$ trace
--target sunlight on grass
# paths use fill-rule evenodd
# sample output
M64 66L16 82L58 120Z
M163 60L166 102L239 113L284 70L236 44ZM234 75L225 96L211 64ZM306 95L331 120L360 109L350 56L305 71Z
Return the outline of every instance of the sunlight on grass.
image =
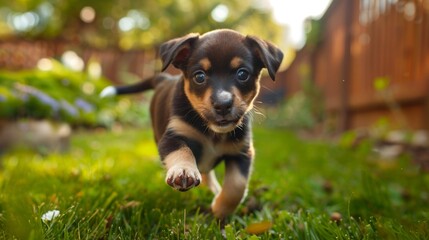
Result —
M164 171L161 166L151 131L129 129L122 132L92 131L74 134L70 148L66 153L55 153L43 155L27 150L19 149L3 155L0 179L0 238L41 239L144 239L150 238L167 239L222 239L217 221L207 213L213 196L207 188L200 187L185 193L174 191L164 183ZM260 128L255 129L256 159L247 199L230 219L224 231L229 239L374 239L414 239L427 236L429 209L429 176L423 173L405 156L390 162L388 167L372 151L371 142L364 143L355 148L345 145L316 141L302 141L292 133L276 129ZM59 211L60 215L46 222L40 218L46 213L55 210ZM253 235L257 229L258 236Z

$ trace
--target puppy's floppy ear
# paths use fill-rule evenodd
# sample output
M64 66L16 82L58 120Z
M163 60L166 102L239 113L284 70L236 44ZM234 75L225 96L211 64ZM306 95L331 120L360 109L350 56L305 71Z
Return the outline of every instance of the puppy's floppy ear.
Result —
M277 47L270 43L253 36L246 36L246 41L248 41L251 47L254 48L259 59L267 69L270 76L273 81L275 80L275 75L279 68L283 58L283 54L281 50Z
M181 69L185 66L190 55L193 42L199 38L199 34L192 33L182 37L173 39L167 42L163 43L160 47L160 55L163 63L162 68L162 72L172 63L176 68Z

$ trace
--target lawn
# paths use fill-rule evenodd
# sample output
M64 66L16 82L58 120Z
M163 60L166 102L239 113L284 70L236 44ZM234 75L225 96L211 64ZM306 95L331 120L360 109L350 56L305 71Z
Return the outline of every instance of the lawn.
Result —
M77 132L72 139L70 149L66 153L43 154L21 149L7 153L1 157L0 184L0 238L8 239L223 239L218 223L207 213L213 195L202 186L184 193L173 190L164 183L164 172L159 161L150 129L126 129L118 132L101 130ZM429 175L423 172L406 156L393 160L384 160L373 153L371 142L365 142L353 148L345 141L336 144L325 141L302 140L289 131L259 127L255 129L256 160L247 199L229 220L225 228L226 239L423 239L429 237ZM42 220L43 214L58 209L59 215L51 220ZM222 175L221 166L218 175Z

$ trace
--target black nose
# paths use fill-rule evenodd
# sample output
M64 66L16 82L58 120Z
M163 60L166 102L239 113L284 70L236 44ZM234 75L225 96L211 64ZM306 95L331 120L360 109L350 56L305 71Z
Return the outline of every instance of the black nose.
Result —
M226 91L222 91L212 96L212 105L216 113L220 115L224 116L230 113L233 105L233 97L231 93Z
M216 101L218 102L213 103L213 107L214 107L216 113L220 115L224 116L230 113L232 108L233 103L232 98L231 100L225 101L220 101L222 102Z

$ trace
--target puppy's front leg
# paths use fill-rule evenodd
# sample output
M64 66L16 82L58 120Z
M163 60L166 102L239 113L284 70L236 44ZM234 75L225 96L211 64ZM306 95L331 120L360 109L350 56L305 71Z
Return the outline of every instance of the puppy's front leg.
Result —
M191 150L187 146L183 146L178 149L173 151L166 156L163 161L167 170L166 183L177 190L182 191L186 191L193 187L198 186L201 180L201 175L197 167L195 158Z
M221 191L215 197L212 203L212 210L216 218L222 219L234 212L237 207L245 196L247 187L248 179L250 172L251 165L253 157L252 155L241 155L234 157L228 157L225 161L225 176L223 185Z
M176 134L175 131L169 129L161 138L158 144L158 149L165 168L166 166L167 173L165 181L170 186L180 191L186 191L193 187L198 186L201 181L201 175L197 167L195 156L184 137Z

